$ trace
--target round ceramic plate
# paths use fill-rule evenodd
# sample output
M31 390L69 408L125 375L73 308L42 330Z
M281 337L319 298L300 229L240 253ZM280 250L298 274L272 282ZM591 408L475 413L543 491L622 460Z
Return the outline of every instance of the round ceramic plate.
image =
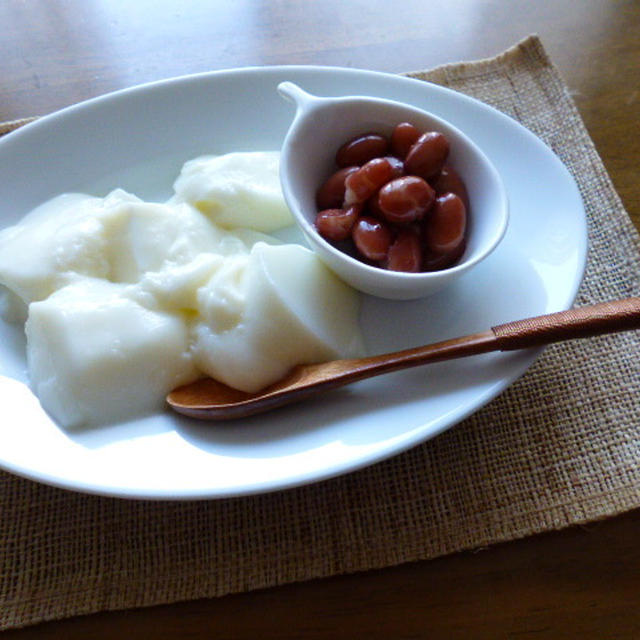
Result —
M587 250L585 213L576 185L558 158L530 132L511 119L477 101L438 86L392 75L346 69L310 67L272 67L234 70L173 79L110 94L60 111L29 125L0 141L0 227L10 225L39 203L61 192L80 191L101 195L118 186L149 200L166 199L183 162L198 155L241 150L279 149L294 111L276 92L279 81L290 80L316 95L370 95L407 102L450 121L482 147L504 178L510 201L510 226L500 247L484 262L445 291L420 301L396 302L363 297L362 324L369 353L405 348L483 330L502 322L570 307L583 275ZM75 490L124 497L173 499L210 498L245 495L310 483L362 467L408 449L449 428L499 394L531 365L539 351L490 354L390 374L267 414L228 423L197 422L166 413L79 432L64 432L43 411L27 385L23 329L0 322L0 467L35 480ZM304 242L293 228L283 236Z

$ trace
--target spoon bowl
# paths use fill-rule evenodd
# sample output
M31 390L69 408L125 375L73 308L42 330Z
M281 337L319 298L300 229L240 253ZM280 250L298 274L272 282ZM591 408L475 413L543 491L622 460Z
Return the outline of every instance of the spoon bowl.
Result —
M461 131L435 115L396 101L360 96L333 98L313 96L291 82L284 82L278 85L279 94L296 104L296 113L281 149L280 177L284 197L308 243L324 263L346 282L364 293L390 299L413 299L427 296L445 287L484 259L496 248L506 231L508 220L508 201L505 187L497 170L479 147ZM341 251L319 235L314 226L317 211L315 196L317 189L335 169L334 162L336 150L345 142L360 134L374 132L389 135L397 124L408 121L422 131L436 130L444 134L450 142L449 164L454 167L464 180L469 194L470 208L466 249L458 263L450 268L432 272L408 273L387 270L363 263Z

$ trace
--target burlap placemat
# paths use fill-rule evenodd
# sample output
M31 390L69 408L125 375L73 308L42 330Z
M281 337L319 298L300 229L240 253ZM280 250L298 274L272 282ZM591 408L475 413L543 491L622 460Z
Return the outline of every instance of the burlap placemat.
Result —
M41 621L103 610L129 608L225 594L438 556L609 516L640 505L639 425L640 335L629 333L549 348L527 375L482 411L437 438L402 455L353 474L303 488L253 497L205 502L138 502L75 494L0 473L0 628L16 627ZM470 94L513 116L549 144L576 177L588 212L591 245L587 273L578 301L583 304L639 293L639 239L617 196L567 90L536 37L531 37L496 58L412 74Z

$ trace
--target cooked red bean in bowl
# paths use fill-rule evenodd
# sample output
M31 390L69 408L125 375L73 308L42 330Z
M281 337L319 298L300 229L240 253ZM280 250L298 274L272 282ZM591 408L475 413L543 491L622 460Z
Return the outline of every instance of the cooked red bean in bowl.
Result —
M369 264L393 271L415 272L439 270L453 266L463 255L469 212L469 199L463 179L447 162L450 147L446 135L436 131L422 131L409 122L401 122L394 127L389 137L377 132L365 132L346 141L336 152L334 171L319 187L316 193L317 214L314 225L320 235L340 249Z

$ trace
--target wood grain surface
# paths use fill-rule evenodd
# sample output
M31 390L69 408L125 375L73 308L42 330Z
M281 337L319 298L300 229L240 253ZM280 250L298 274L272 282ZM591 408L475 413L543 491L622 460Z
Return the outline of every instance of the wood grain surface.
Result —
M231 0L182 2L163 0L6 0L0 3L0 121L43 114L105 92L171 76L239 66L300 63L345 66L395 72L425 69L439 64L493 56L531 33L537 33L570 89L597 148L636 227L640 228L640 191L637 166L640 159L640 1L558 0L549 3L520 0L406 0L400 4L379 0ZM128 611L97 614L4 633L6 639L94 638L394 638L640 638L640 511L636 511L601 523L538 536L487 549L389 569L322 580L222 598Z

